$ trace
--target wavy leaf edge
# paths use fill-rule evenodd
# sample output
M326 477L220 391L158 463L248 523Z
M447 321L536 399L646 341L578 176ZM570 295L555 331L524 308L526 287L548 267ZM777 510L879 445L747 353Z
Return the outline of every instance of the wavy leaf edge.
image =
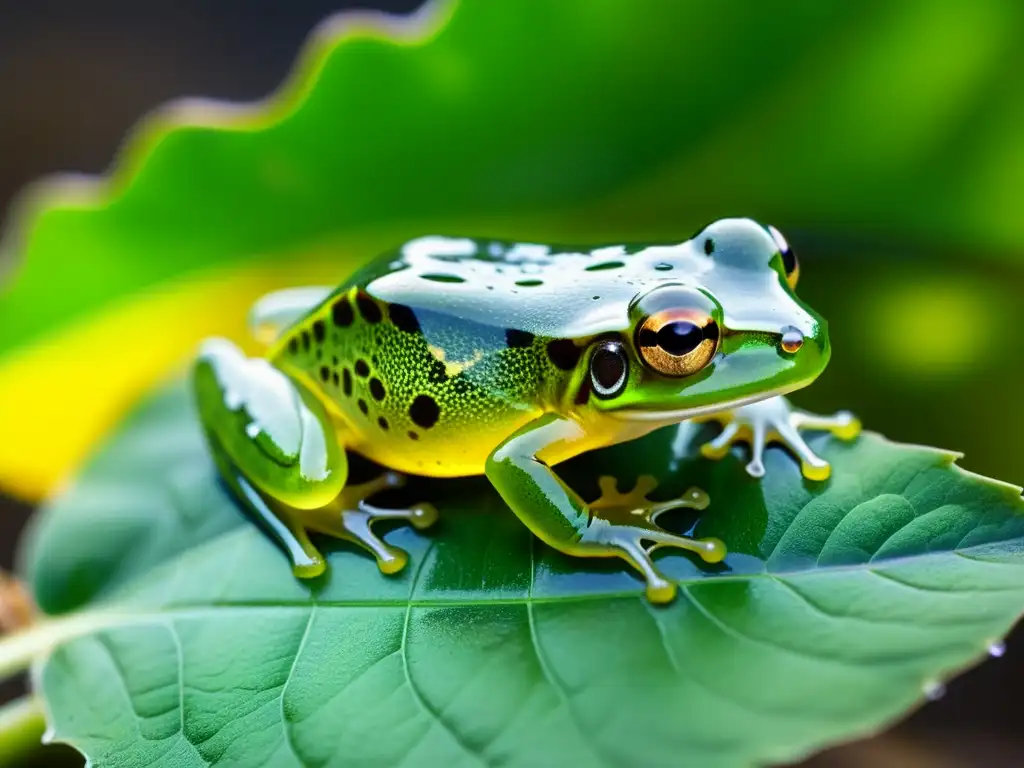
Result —
M99 209L113 203L132 186L164 139L180 131L198 128L233 133L254 133L268 130L297 113L306 103L326 59L340 46L355 40L370 39L400 47L417 47L429 43L449 24L461 0L429 0L408 15L369 9L352 9L329 14L308 33L282 82L265 97L248 102L185 96L167 101L148 111L131 126L106 171L96 174L57 172L28 183L16 196L0 225L0 291L16 282L19 258L35 224L49 209L67 207Z

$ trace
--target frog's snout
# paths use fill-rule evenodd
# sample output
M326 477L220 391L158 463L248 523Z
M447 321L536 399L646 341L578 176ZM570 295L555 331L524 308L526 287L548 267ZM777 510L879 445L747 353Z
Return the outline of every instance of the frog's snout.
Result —
M803 345L805 338L804 333L794 326L786 326L781 329L781 338L780 345L783 351L790 354L795 354Z

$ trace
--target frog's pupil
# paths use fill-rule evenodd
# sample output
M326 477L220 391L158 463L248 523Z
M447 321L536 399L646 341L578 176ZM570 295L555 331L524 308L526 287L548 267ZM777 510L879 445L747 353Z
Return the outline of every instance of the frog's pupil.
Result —
M681 356L690 353L702 343L704 336L702 329L694 324L686 321L675 321L664 325L657 333L657 344L666 352L675 356Z
M788 276L792 274L796 267L796 258L794 252L789 247L781 252L785 272Z

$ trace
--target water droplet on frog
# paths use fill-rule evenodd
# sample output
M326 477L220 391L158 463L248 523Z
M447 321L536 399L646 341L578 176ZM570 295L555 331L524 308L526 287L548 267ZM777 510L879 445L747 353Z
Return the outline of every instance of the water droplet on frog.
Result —
M924 694L929 701L936 701L942 698L946 692L946 687L941 681L927 681L922 689Z
M803 333L793 326L787 326L782 329L781 347L784 351L790 354L796 353L801 347L804 341L804 337Z
M656 264L654 268L659 271L668 271L673 269L673 265L668 263L662 262L657 264Z
M988 646L988 653L991 657L998 658L1002 657L1006 651L1006 645L1002 642L994 642Z

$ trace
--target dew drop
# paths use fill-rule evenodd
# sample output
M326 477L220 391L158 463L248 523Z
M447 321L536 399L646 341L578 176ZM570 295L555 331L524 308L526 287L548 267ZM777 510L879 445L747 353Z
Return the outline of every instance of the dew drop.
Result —
M946 692L946 687L941 681L929 681L924 684L922 691L929 701L936 701L942 698Z
M988 653L991 657L998 658L1002 657L1006 651L1006 645L1002 642L994 642L988 646Z
M659 271L669 271L673 269L673 265L665 262L657 263L654 268Z

